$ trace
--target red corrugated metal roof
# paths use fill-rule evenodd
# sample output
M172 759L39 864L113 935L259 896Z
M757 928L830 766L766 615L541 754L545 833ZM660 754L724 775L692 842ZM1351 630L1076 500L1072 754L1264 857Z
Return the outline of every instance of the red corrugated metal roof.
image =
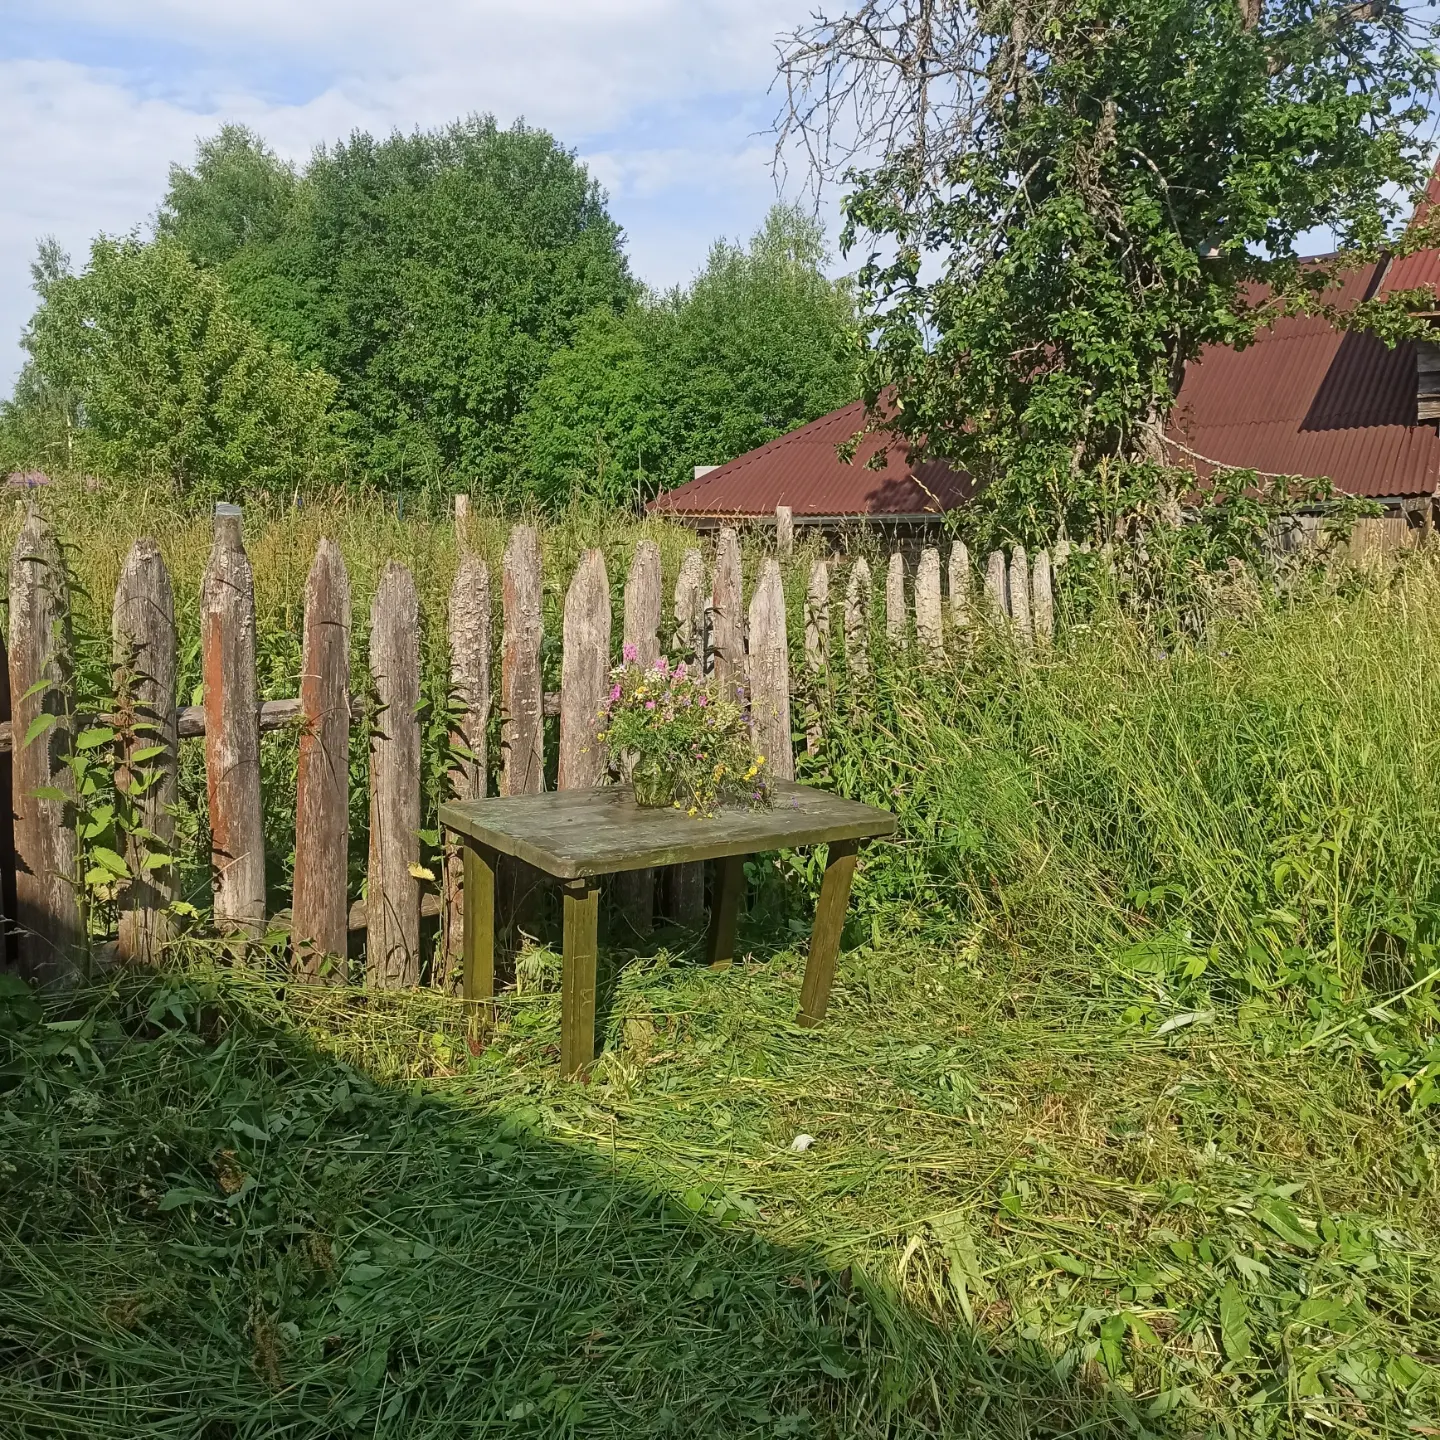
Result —
M864 403L857 401L758 447L656 498L651 509L697 517L772 515L777 505L788 505L796 517L863 516L877 518L937 515L969 499L974 490L968 475L935 461L911 462L908 447L893 440L879 469L866 467L882 448L884 438L871 434L861 439L852 463L841 462L836 448L865 427Z
M1217 465L1330 479L1341 492L1368 497L1429 495L1440 482L1440 439L1434 425L1416 424L1416 362L1412 343L1389 349L1370 334L1337 331L1321 317L1282 318L1244 351L1209 346L1187 370L1169 430L1179 459L1206 475ZM1335 302L1348 305L1394 285L1393 271L1382 264L1345 275ZM1440 266L1436 252L1420 252L1412 258ZM1405 289L1424 280L1406 280Z

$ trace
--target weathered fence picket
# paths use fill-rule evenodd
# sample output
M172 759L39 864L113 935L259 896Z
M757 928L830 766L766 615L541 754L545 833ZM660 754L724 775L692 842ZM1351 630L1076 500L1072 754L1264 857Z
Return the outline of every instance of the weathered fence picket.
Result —
M793 555L794 543L794 524L792 507L777 504L775 512L776 524L776 555L786 560Z
M584 552L568 589L564 604L560 729L557 783L559 789L589 788L599 783L605 772L605 755L596 734L600 728L598 714L604 700L609 676L612 622L608 576L602 550L590 549Z
M413 577L407 568L391 560L382 574L371 606L370 666L376 711L370 737L370 825L367 891L367 982L374 988L414 987L420 979L420 850L419 609Z
M958 541L952 546L948 568L948 578L951 622L956 635L963 638L971 623L971 601L972 587L969 552L964 543Z
M207 785L212 848L213 906L216 928L223 934L257 935L264 931L266 889L256 681L256 616L252 570L243 546L239 515L221 515L216 518L214 540L201 588L201 643L204 696Z
M22 975L40 982L71 982L84 971L84 941L78 900L76 835L64 812L74 784L67 762L73 742L69 712L70 661L68 588L58 543L48 524L33 510L18 535L10 563L9 620L9 675L12 703L14 828L18 957Z
M872 596L872 581L868 564L862 556L853 564L846 584L844 614L844 627L847 677L854 689L854 682L866 680L870 673L870 616Z
M1017 544L1012 548L1008 573L1008 595L1010 614L1016 638L1024 645L1029 645L1033 639L1031 616L1030 587L1028 558L1024 547Z
M542 631L541 564L537 532L530 526L515 526L505 550L502 592L503 620L501 671L501 793L508 795L535 793L543 790L543 697L540 662Z
M305 587L300 687L301 719L297 776L295 860L292 911L292 962L297 975L309 981L344 981L348 925L349 764L351 715L350 688L351 597L347 571L339 548L327 538L320 539Z
M940 558L938 549L928 546L921 553L917 569L915 587L915 622L918 645L924 659L932 664L942 662L945 656L942 619Z
M1031 619L1034 635L1038 642L1048 645L1053 638L1054 630L1053 590L1051 561L1048 552L1041 550L1032 562L1031 579Z
M543 635L541 562L537 532L530 526L516 526L511 532L503 558L501 681L501 761L500 794L513 795L542 792L544 785L544 701L540 654ZM521 861L501 857L496 886L497 930L513 948L517 933L533 932L545 884L538 872Z
M673 613L675 625L672 640L672 659L703 666L706 644L703 557L698 549L688 549L683 557L675 589ZM660 901L662 912L676 924L698 926L704 914L704 864L699 862L665 868L660 877Z
M704 565L700 550L690 549L685 552L675 586L673 611L674 625L671 644L672 658L676 661L703 662L705 645Z
M653 540L641 540L633 553L624 594L623 635L623 653L634 654L636 664L647 669L653 668L661 655L659 629L663 600L660 550ZM617 915L637 937L648 935L652 930L655 905L656 877L652 869L620 873L611 881ZM609 590L603 600L607 617L606 634L608 647Z
M806 669L809 679L806 720L806 749L812 755L818 752L821 735L822 706L828 695L830 630L829 587L829 565L824 558L813 561L808 584L804 616L804 646Z
M489 568L483 560L468 550L462 552L450 593L447 619L451 661L451 700L453 711L449 741L448 783L451 796L468 801L486 796L488 771L487 737L491 700L491 598ZM443 948L452 987L458 981L463 954L464 915L463 854L451 837L446 837L443 917L444 937Z
M1006 559L1001 551L993 551L988 555L984 583L985 599L990 618L998 621L1006 618L1010 615Z
M718 682L725 687L743 685L745 676L744 627L741 557L737 532L725 527L719 534L712 595L711 640L713 651L713 670Z
M756 753L765 758L765 773L772 779L794 780L794 764L791 740L790 683L785 603L779 562L773 558L764 561L749 612L749 660L752 737Z
M176 685L178 644L172 584L156 541L146 536L133 544L122 571L111 612L117 737L122 751L115 781L117 790L131 797L134 827L127 835L124 857L131 880L123 893L118 924L117 957L124 961L154 963L173 930L169 907L176 897L175 865L169 859L173 852L178 763Z
M891 553L886 573L885 596L885 632L887 641L898 647L907 644L907 629L905 591L905 581L906 569L903 554L898 551Z

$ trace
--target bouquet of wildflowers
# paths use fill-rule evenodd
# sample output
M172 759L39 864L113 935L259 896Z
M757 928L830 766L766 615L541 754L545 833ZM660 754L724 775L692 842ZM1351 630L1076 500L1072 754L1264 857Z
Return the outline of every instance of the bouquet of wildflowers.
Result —
M638 666L633 646L625 646L623 665L612 671L610 692L602 709L599 738L609 749L613 768L632 766L636 797L642 804L674 805L692 815L711 815L721 805L765 806L770 802L764 758L753 753L749 720L741 705L742 691L727 696L719 684L683 662L672 669L663 656L649 669Z

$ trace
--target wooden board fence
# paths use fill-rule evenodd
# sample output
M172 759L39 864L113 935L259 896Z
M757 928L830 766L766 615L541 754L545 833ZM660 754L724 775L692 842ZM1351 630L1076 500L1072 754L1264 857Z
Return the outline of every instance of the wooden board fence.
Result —
M132 878L119 900L117 955L122 961L153 961L173 933L175 801L180 743L203 736L213 853L212 904L215 931L242 940L288 922L295 975L309 982L343 979L354 931L366 931L364 981L378 988L455 983L463 942L461 858L448 853L437 877L421 866L420 616L413 575L393 560L384 568L370 610L368 697L353 694L350 584L340 551L321 539L306 583L299 697L257 700L254 582L237 515L220 515L200 593L203 705L178 707L175 601L159 547L143 538L131 548L113 600L115 714L73 716L67 582L57 539L37 513L29 516L11 555L9 643L0 646L13 714L0 719L0 760L11 767L14 889L2 887L12 953L27 976L66 983L84 972L81 849L67 803L72 747L86 726L113 727L118 786L135 818L123 861ZM509 535L500 590L500 685L492 688L492 582L483 559L462 552L449 598L450 685L444 781L451 795L483 799L494 762L501 794L531 793L545 786L545 716L559 716L558 785L567 788L603 783L610 763L596 732L617 649L650 666L666 651L671 663L711 664L720 681L743 687L757 751L777 778L794 777L793 706L800 705L805 747L820 752L828 706L848 703L873 682L872 627L881 622L891 642L883 664L905 663L911 638L927 667L964 655L977 624L998 623L1022 642L1052 642L1062 555L993 552L985 562L983 610L972 603L976 581L965 546L920 551L909 605L902 555L887 557L883 615L875 616L870 562L810 554L800 633L789 634L781 555L764 556L746 608L738 533L721 531L708 587L704 552L692 547L679 565L666 634L661 552L645 540L631 554L617 642L606 559L598 548L584 553L565 591L558 694L543 693L540 550L535 529L520 525ZM268 915L260 781L260 735L289 727L298 732L294 890L289 914ZM628 877L614 888L615 914L643 935L657 912L694 927L704 920L704 870L694 865ZM351 725L369 724L367 898L352 903L348 890ZM518 868L497 893L497 918L532 919L525 893L534 880ZM831 590L844 594L838 623L844 660L832 656ZM422 948L422 916L441 917L435 948ZM491 718L499 721L499 756L486 746Z

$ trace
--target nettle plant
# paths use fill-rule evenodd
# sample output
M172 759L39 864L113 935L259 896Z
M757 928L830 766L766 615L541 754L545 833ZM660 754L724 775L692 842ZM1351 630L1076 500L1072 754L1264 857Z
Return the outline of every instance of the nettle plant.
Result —
M720 805L765 806L771 801L764 757L755 754L741 687L730 688L681 662L672 669L663 655L651 669L637 665L635 647L626 645L622 665L611 672L611 689L599 714L601 724L597 739L608 747L613 768L631 770L638 797L684 810L691 816L712 815Z
M111 676L90 636L74 634L66 620L56 622L55 653L75 663L62 662L58 678L46 677L31 687L24 698L38 694L49 696L47 708L33 718L20 742L22 747L53 742L49 737L58 728L66 739L54 748L57 784L36 788L35 798L65 805L73 821L77 838L75 885L83 933L92 938L110 933L124 896L137 882L175 863L167 843L146 824L144 799L164 778L159 763L168 751L160 727L132 702L124 677L134 673L133 657ZM177 916L196 916L196 908L178 899L168 907Z

